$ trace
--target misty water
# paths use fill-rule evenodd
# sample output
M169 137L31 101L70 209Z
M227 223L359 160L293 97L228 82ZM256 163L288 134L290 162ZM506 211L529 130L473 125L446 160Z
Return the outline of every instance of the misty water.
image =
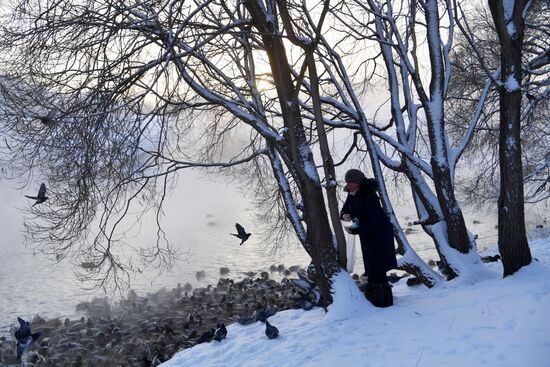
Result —
M179 178L177 186L166 202L164 226L169 240L187 259L178 263L171 271L160 274L156 269L135 274L131 281L131 287L139 294L154 292L163 287L171 288L189 281L194 287L215 284L220 277L219 269L226 266L231 272L225 277L244 278L246 272L269 271L270 265L284 264L286 268L295 265L306 266L309 262L304 250L296 243L277 251L262 241L261 236L254 233L254 210L246 196L234 185L220 179L214 180L196 172L188 171ZM18 209L32 204L12 182L1 181L0 186L0 198L4 204L0 210L1 229L0 254L0 334L8 332L10 325L15 325L17 315L30 320L36 314L46 317L76 317L75 304L105 295L99 291L84 290L75 280L71 260L53 263L41 253L23 245L22 235L24 216ZM416 219L413 207L404 201L395 206L400 219L410 241L423 259L436 259L431 243L418 227L407 225ZM481 249L496 242L496 217L493 211L484 212L465 212L469 230L479 235L477 246ZM127 235L126 242L131 243L140 243L154 239L155 227L153 221L143 221L140 227L140 234L135 227ZM239 222L254 235L243 245L239 247L239 240L228 233L235 233L234 222ZM360 274L364 272L357 238L354 272ZM541 219L540 212L534 212L527 216L529 226L534 227ZM196 271L205 271L205 277L197 280ZM281 278L281 274L274 272L272 277Z

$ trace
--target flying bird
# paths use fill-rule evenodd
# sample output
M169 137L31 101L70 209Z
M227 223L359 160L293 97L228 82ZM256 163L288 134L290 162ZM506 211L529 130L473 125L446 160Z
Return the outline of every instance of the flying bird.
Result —
M27 198L36 200L36 201L33 205L33 207L38 204L40 204L48 200L48 197L46 195L46 186L43 182L41 185L37 196L31 196L25 195Z
M45 125L49 127L52 127L56 122L56 118L57 118L60 111L57 107L53 107L48 113L46 116L40 116L39 118L41 122Z
M236 234L230 234L242 240L240 244L241 246L251 235L250 233L246 233L245 229L238 223L236 223L235 226L237 230L238 233Z
M222 324L217 324L217 328L214 335L213 340L215 340L219 342L223 339L225 339L227 335L227 330L223 322Z
M279 334L279 330L274 326L272 325L266 320L265 322L266 326L265 333L268 338L269 339L273 339L277 338Z
M39 338L42 334L41 332L31 333L31 329L30 322L24 320L18 317L18 322L19 320L20 327L15 333L15 337L17 341L17 358L20 359L23 354L28 347Z

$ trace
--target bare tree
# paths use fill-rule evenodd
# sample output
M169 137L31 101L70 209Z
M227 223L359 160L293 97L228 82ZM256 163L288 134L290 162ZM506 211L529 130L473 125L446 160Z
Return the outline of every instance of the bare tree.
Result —
M323 132L322 122L329 126L342 128L361 129L363 137L367 143L367 149L375 176L378 180L385 208L394 226L396 236L404 255L400 261L400 266L405 270L419 277L429 286L436 284L441 278L420 259L408 242L395 216L385 188L384 179L380 165L380 152L368 127L367 120L363 112L358 93L363 88L352 84L347 70L349 66L344 62L330 41L318 31L314 21L308 15L313 13L304 3L290 6L280 1L281 17L290 41L300 47L304 54L304 62L299 73L295 72L297 84L301 84L303 95L307 98L299 100L303 109L310 112L304 115L316 123L317 131L317 136L320 142L321 154L326 170L326 177L334 177L331 172L332 160L326 152L328 151ZM325 1L320 17L322 20L329 3ZM300 14L306 14L305 25L300 23ZM338 17L338 13L332 10L332 23ZM346 34L343 39L333 43L337 45L341 42L345 42ZM306 69L309 73L309 79L304 79ZM308 104L307 96L311 96L311 104ZM318 68L322 70L322 77L318 73ZM305 31L309 28L314 28L309 32Z
M103 284L118 271L124 272L132 268L113 248L124 240L117 236L117 227L139 199L152 202L160 222L162 204L173 172L190 167L230 167L243 164L255 169L268 165L271 169L271 180L277 184L281 204L299 240L312 259L316 281L326 304L331 303L330 278L341 270L312 150L317 141L306 134L293 69L275 1L229 4L224 1L209 1L191 4L175 1L100 1L92 2L63 0L59 1L21 1L12 11L10 21L2 32L3 44L12 53L4 61L4 69L29 92L39 85L42 95L22 92L8 108L10 119L4 131L9 134L14 151L21 152L12 159L26 162L28 168L43 171L57 200L49 207L33 211L40 218L28 227L28 238L52 244L53 252L61 253L79 244L88 275ZM220 160L221 144L237 127L249 132L250 139L237 154ZM141 255L150 260L170 253L159 226L157 246ZM197 144L190 133L194 128L207 132L205 148L198 153L186 149ZM100 225L91 244L85 241L89 226L98 213ZM322 165L327 164L326 187L330 188L336 180L326 155ZM50 116L48 105L56 108L55 124L44 124L38 116ZM276 90L262 90L259 85L268 73Z
M371 156L375 155L387 168L405 175L410 182L419 218L418 222L433 239L448 277L468 274L472 268L480 267L474 238L468 233L460 207L456 198L454 176L457 163L471 139L473 130L479 119L491 83L489 79L478 99L476 108L470 112L469 128L454 141L449 140L446 126L445 103L451 72L451 50L454 34L454 4L447 1L411 1L407 2L357 1L350 3L340 3L340 7L334 7L335 17L339 20L338 27L349 39L355 41L355 47L374 41L379 51L370 60L367 52L363 63L357 68L366 67L383 68L382 76L388 85L389 113L391 117L382 124L368 123L360 104L346 103L346 96L341 97L342 102L332 104L339 114L347 116L346 126L359 128L367 143L373 146ZM344 76L336 55L330 66ZM388 200L384 200L389 217L394 215ZM339 95L355 93L349 89L339 88ZM429 55L429 60L420 59L421 52ZM402 237L396 233L399 242L403 242Z
M314 273L326 304L331 301L331 277L343 268L345 249L337 214L336 175L327 136L335 127L359 131L366 146L385 209L394 226L401 254L399 264L431 286L442 278L425 264L411 247L398 222L387 193L381 165L405 176L410 181L421 226L433 239L449 278L466 274L480 264L473 238L468 232L454 190L454 169L472 137L492 80L488 77L464 132L452 142L447 135L444 106L450 79L451 48L454 34L453 3L437 0L401 2L362 1L312 4L289 1L248 1L232 4L219 0L185 4L179 1L54 1L19 0L2 32L2 45L9 50L2 63L12 91L15 82L20 92L10 94L5 131L17 154L13 159L46 173L55 196L65 199L35 212L43 222L29 227L29 237L55 244L54 253L67 251L77 243L94 277L105 283L104 271L131 270L132 266L121 261L114 247L122 241L116 229L140 199L155 209L160 223L162 202L175 172L190 167L220 168L243 174L263 193L276 192L263 201L273 207L268 214L284 228L290 227L312 259ZM389 121L382 125L366 117L363 92L370 65L375 76L382 66L390 91ZM171 255L159 226L157 246L143 254L148 260ZM249 138L233 155L224 151L224 142L236 134L248 134ZM376 46L375 56L362 56L354 46L367 43ZM84 241L97 214L100 224L91 244ZM421 51L430 56L425 67L418 57ZM287 217L284 226L280 220L281 212Z

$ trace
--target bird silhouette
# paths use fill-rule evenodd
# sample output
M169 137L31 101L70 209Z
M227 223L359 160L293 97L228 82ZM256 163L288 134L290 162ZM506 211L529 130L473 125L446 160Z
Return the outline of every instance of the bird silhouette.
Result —
M39 118L41 122L45 125L49 127L52 127L56 122L56 120L60 111L57 107L53 107L48 113L46 116L40 116Z
M258 320L254 317L241 317L237 319L237 322L241 325L249 325L257 321Z
M257 321L266 322L267 318L271 317L271 316L275 315L276 311L276 310L271 308L267 306L263 306L263 307L257 309L254 315Z
M23 354L28 347L39 338L42 334L41 332L31 333L31 329L30 322L28 322L19 317L18 316L18 320L21 327L15 332L15 337L17 341L17 358L20 359Z
M223 339L225 339L227 335L227 330L223 322L219 324L217 324L217 328L214 335L213 339L219 342Z
M269 339L273 339L277 338L279 334L279 331L275 326L271 325L267 320L265 321L266 327L265 333L268 338Z
M25 195L27 198L32 199L37 201L33 204L33 207L38 204L40 204L44 202L49 199L46 195L46 186L43 182L41 185L37 196L31 196Z
M238 223L236 223L235 226L237 230L238 233L236 234L230 234L242 240L240 244L241 246L251 235L250 233L246 233L245 229Z
M201 335L197 341L197 344L200 344L205 342L209 342L214 338L215 334L215 330L216 329L212 328L210 330L205 332Z

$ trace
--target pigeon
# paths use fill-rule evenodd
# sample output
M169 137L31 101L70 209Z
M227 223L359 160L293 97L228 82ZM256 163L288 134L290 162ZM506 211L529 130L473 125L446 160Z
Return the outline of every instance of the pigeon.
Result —
M206 342L209 342L214 338L215 334L215 330L216 329L212 328L210 330L205 332L201 335L197 341L197 345L198 344Z
M273 339L277 338L279 334L279 331L275 326L271 325L267 320L265 321L266 327L265 333L268 338L269 339Z
M264 306L264 307L257 309L254 315L257 321L266 322L267 318L271 317L271 316L275 315L276 311L276 310L273 309L268 307L269 306Z
M38 204L40 204L44 202L49 199L46 195L46 186L43 182L41 185L37 196L31 196L25 195L27 198L36 200L36 201L33 205L33 207Z
M497 254L493 256L485 256L481 257L482 262L485 263L495 262L501 259L501 256L498 254Z
M223 339L225 339L227 335L227 330L223 322L222 324L217 324L217 328L214 335L213 340L215 340L219 342Z
M40 116L39 118L41 122L45 125L49 127L51 127L55 124L57 116L58 115L60 111L57 107L53 107L48 113L46 116Z
M291 283L300 295L302 298L302 300L311 302L315 305L319 305L320 303L321 296L319 291L315 284L309 278L307 274L304 270L300 270L296 272L299 278L300 279L290 278Z
M237 319L237 322L241 325L249 325L256 322L258 320L254 317L241 317Z
M238 234L230 234L242 240L240 244L241 246L251 235L250 233L246 233L245 229L238 223L236 223L235 226L237 230Z
M30 323L18 317L18 320L20 324L20 328L15 332L15 337L17 341L17 358L20 360L24 352L32 343L39 339L42 334L41 332L31 333Z

